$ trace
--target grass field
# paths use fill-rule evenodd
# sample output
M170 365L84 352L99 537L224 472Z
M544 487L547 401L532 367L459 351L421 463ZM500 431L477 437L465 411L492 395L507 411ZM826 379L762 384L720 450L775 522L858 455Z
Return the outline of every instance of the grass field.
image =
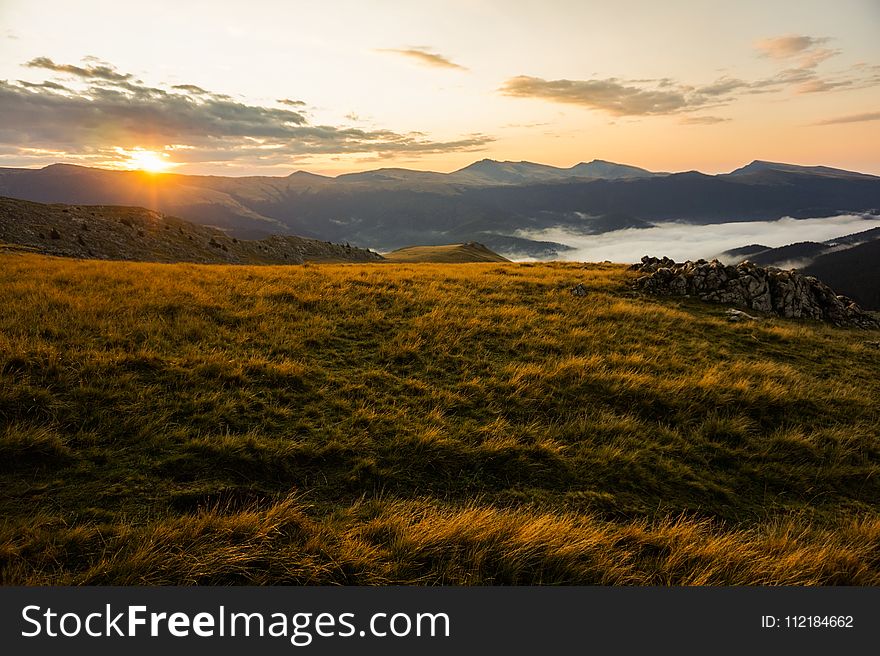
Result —
M617 265L537 264L381 264L244 267L71 261L24 254L1 254L0 273L0 579L5 584L389 584L880 584L880 334L784 320L729 324L720 307L639 297L627 290L628 270ZM579 282L589 290L583 298L568 293Z

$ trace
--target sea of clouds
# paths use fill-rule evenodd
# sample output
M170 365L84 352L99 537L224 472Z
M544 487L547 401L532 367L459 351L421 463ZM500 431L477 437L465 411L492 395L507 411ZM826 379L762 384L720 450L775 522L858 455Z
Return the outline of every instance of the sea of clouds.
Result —
M710 225L696 225L681 223L665 223L642 229L624 229L596 235L581 234L562 228L554 228L538 231L521 231L516 235L530 239L556 242L571 246L573 250L558 253L561 260L595 262L608 261L626 263L637 262L645 255L670 257L677 261L713 258L728 250L752 244L760 244L770 247L778 247L798 242L810 241L821 242L874 228L880 227L880 216L841 215L832 217L807 219L795 219L788 217L773 221L722 223Z

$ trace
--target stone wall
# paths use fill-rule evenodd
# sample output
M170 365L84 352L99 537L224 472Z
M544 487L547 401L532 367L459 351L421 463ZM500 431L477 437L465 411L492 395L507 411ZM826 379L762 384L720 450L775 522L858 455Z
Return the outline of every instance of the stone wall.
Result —
M879 328L880 324L876 318L864 311L851 299L838 295L829 287L814 277L803 275L793 270L783 270L772 267L762 267L746 261L735 266L725 265L717 260L677 263L666 257L660 259L647 256L630 268L643 273L634 282L635 288L651 294L694 297L707 302L722 303L788 318L806 318L829 322L839 326L857 326L863 328Z

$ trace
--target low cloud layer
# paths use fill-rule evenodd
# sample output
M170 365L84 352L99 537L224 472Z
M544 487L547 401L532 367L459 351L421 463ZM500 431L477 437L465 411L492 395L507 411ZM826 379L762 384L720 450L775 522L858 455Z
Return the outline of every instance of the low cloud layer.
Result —
M856 65L843 72L822 75L816 69L824 61L839 54L839 50L824 47L829 38L791 35L763 40L756 45L759 54L785 66L769 77L750 80L729 76L722 77L708 84L695 85L668 78L653 80L630 80L613 77L584 80L557 79L553 80L523 75L508 79L499 90L501 94L513 97L538 99L558 103L571 104L617 116L646 116L683 114L726 105L745 95L790 91L797 94L829 92L844 89L861 88L880 84L880 67ZM724 120L717 117L696 117L686 123L707 124Z
M249 166L270 166L287 164L297 157L318 154L367 154L382 158L403 153L421 154L480 149L493 139L479 133L450 141L433 141L422 134L312 124L300 110L303 101L282 99L279 107L253 105L186 83L168 89L149 86L104 62L91 59L80 65L60 64L42 56L27 63L27 67L48 70L61 77L63 82L0 81L0 144L7 145L3 159L21 161L46 157L46 153L60 153L99 161L118 146L173 150L175 162L240 162Z
M870 229L880 227L880 218L867 218L851 215L842 215L836 217L809 219L797 219L785 218L775 221L730 223L703 226L677 223L664 224L644 229L625 229L597 235L584 235L561 229L524 232L519 235L531 239L557 242L571 246L576 250L560 253L560 258L571 261L606 261L629 263L638 262L643 255L668 256L678 261L713 258L728 250L756 243L771 247L777 247L803 241L819 242Z
M413 47L404 49L378 49L377 52L387 53L399 55L415 61L420 64L432 67L440 68L455 69L465 71L469 69L456 63L455 63L445 56L429 50L425 48L418 48Z

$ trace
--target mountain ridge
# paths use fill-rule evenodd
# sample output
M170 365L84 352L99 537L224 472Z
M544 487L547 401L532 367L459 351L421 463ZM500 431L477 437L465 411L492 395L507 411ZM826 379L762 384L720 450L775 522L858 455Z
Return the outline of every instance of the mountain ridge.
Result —
M45 203L140 206L221 230L240 239L260 239L272 234L293 235L387 251L413 244L436 245L477 241L502 254L541 258L555 251L538 235L546 229L559 228L577 234L597 234L629 227L645 227L671 221L698 224L773 220L786 216L808 218L866 212L880 207L880 178L854 172L830 174L826 171L763 169L740 174L709 175L694 171L662 174L599 160L582 162L566 169L533 163L482 160L456 172L443 173L387 168L330 178L301 171L282 177L255 176L247 177L195 176L173 173L155 175L137 171L114 171L62 164L36 169L0 169L0 195ZM572 177L572 170L607 176L603 177Z

